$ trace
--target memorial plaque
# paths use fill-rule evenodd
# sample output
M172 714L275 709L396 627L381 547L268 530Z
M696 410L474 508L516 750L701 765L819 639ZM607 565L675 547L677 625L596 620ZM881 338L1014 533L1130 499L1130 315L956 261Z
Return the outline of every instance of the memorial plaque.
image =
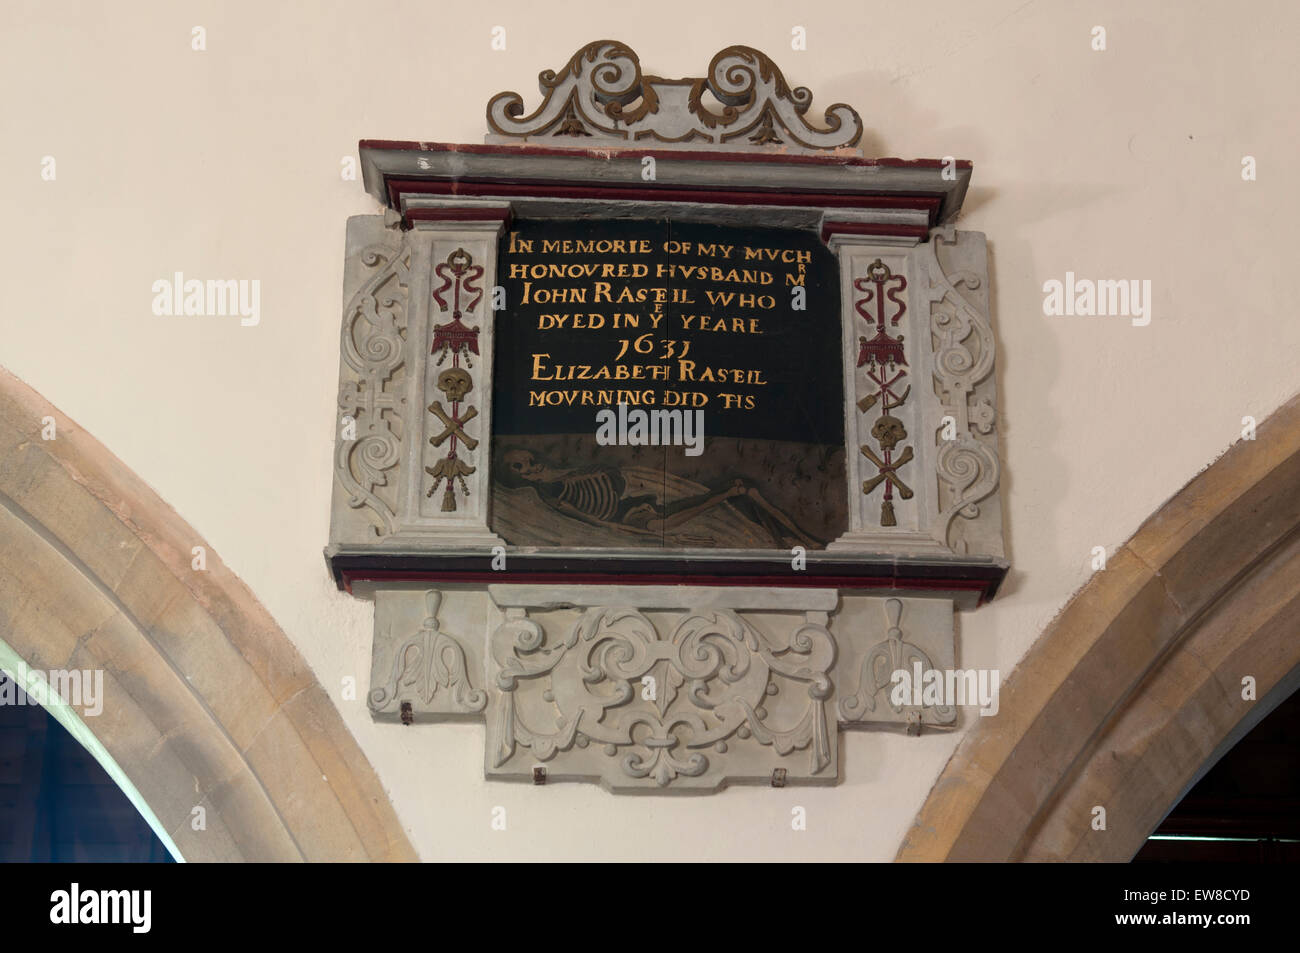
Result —
M954 228L972 174L969 161L872 159L861 153L862 117L843 102L814 113L810 90L792 85L762 51L735 45L717 52L703 75L670 80L645 71L627 44L598 39L538 78L543 100L530 112L519 93L503 91L488 102L486 144L362 141L362 179L387 212L348 220L329 564L339 586L376 603L368 705L375 719L400 723L469 719L485 723L484 777L537 784L592 780L615 792L711 792L729 784L834 784L839 776L837 730L889 726L913 734L958 720L956 701L894 691L900 671L918 687L956 676L954 613L991 599L1008 569L1002 546L994 336L984 236Z
M725 226L664 220L517 220L500 238L497 269L506 304L495 316L492 530L514 545L761 549L822 548L845 529L844 403L840 342L840 296L836 261L815 233L806 230Z

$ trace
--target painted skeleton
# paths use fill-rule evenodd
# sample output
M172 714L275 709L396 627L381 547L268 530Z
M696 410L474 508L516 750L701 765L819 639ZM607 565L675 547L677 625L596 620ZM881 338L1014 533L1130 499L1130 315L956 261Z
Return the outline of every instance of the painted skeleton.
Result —
M814 537L801 529L784 513L765 499L758 489L736 480L722 490L714 491L694 484L699 494L682 501L680 507L670 508L659 501L663 484L653 487L644 480L628 479L637 468L627 470L606 466L569 470L553 469L527 450L514 449L504 453L504 465L516 477L534 486L545 504L565 515L588 523L638 535L673 538L675 542L704 545L713 544L713 538L682 531L683 526L696 517L719 508L738 498L748 499L759 516L756 521L745 513L746 518L767 526L780 545L790 541L818 545Z

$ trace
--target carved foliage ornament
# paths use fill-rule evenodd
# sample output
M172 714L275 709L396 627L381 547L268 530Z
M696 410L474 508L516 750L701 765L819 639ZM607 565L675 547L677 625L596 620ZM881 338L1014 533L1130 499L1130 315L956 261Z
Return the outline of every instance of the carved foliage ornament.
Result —
M483 719L487 726L484 770L488 779L534 780L537 767L556 781L597 781L613 792L707 792L731 783L830 784L839 777L837 730L869 725L910 726L948 724L956 720L955 706L909 688L903 697L894 697L895 672L906 671L915 686L925 687L951 655L952 628L932 624L951 608L927 599L874 599L856 606L833 635L825 592L814 593L801 609L774 613L717 606L640 608L596 598L584 606L571 605L576 589L561 591L559 605L526 607L506 592L502 615L446 629L439 617L444 595L437 591L380 590L377 594L375 651L367 703L376 718L403 722ZM456 604L472 605L463 592Z
M862 722L876 711L877 696L883 693L891 708L896 714L911 706L900 705L890 691L895 673L918 671L922 673L936 670L928 654L918 646L905 639L900 623L903 607L902 600L890 599L885 601L886 638L874 646L865 656L859 673L856 693L842 698L839 703L839 714L846 722ZM939 719L951 719L955 714L955 709L949 705L928 706Z
M830 718L824 702L832 690L828 674L836 652L823 615L812 614L777 644L729 610L691 611L678 618L665 636L644 613L629 607L599 607L586 610L561 640L549 643L542 627L519 609L510 610L489 641L499 699L489 721L489 765L499 769L523 746L537 759L545 762L562 752L597 744L616 775L664 788L679 778L698 778L710 771L711 758L738 743L771 746L779 756L806 749L810 775L824 772L832 760ZM777 693L792 695L785 717L768 714ZM542 690L529 705L519 698L531 683Z
M481 712L487 704L487 693L472 686L464 649L455 638L441 630L438 616L442 597L440 592L431 590L426 593L427 615L420 629L408 637L397 647L391 671L386 684L372 688L369 698L369 706L377 712L389 706L402 695L413 697L427 707L440 698L442 709L459 713Z
M580 49L559 73L547 69L538 75L544 102L526 117L522 98L517 92L500 92L488 102L487 119L490 130L501 137L607 139L637 142L734 144L828 150L855 146L862 136L862 121L856 110L836 102L824 112L825 129L814 128L804 118L813 98L807 87L790 88L777 66L762 52L747 46L731 46L714 55L706 76L673 80L642 74L637 54L623 43L601 39ZM705 103L706 91L722 107L716 110Z

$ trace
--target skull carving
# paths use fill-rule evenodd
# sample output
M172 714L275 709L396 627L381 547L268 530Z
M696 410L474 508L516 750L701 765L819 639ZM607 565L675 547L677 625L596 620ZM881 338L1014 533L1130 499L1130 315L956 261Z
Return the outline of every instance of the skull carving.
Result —
M882 415L873 426L871 434L879 443L882 449L886 451L892 451L897 444L907 439L907 433L901 420L889 415Z
M444 393L451 402L460 402L473 386L471 376L465 370L458 368L451 368L442 372L438 377L436 385L438 389Z

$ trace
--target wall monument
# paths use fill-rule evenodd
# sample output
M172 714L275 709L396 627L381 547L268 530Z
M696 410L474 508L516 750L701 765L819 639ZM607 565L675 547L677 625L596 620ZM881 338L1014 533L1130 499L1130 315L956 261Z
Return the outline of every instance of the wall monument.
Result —
M912 732L956 723L951 700L897 689L899 671L929 681L955 672L954 614L992 599L1004 576L994 360L984 236L953 228L973 171L968 161L863 158L859 113L840 103L813 115L809 89L792 87L764 53L738 45L719 51L702 77L669 80L648 74L627 45L603 40L583 46L561 70L540 73L541 101L530 113L519 93L503 92L488 102L485 145L362 141L364 185L389 211L348 220L329 568L339 586L376 604L369 705L376 719L400 722L470 719L485 723L485 776L499 780L600 782L613 792L700 792L730 784L833 784L839 776L838 731L874 724Z

